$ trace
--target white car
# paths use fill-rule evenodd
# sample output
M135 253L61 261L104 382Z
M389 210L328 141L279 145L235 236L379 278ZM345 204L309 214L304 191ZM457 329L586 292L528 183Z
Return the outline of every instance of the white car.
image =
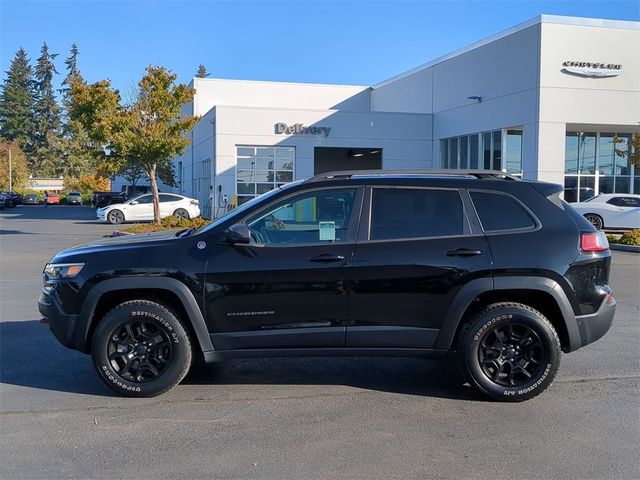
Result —
M635 229L640 228L640 195L634 194L602 194L582 202L576 203L570 205L593 224L596 229Z
M153 204L153 198L152 194L144 194L123 202L125 203L112 204L97 210L97 219L106 222L113 224L117 224L130 221L150 221L154 220ZM173 215L179 218L186 219L194 218L200 216L200 209L198 204L198 200L175 194L161 193L159 195L160 216L163 218Z

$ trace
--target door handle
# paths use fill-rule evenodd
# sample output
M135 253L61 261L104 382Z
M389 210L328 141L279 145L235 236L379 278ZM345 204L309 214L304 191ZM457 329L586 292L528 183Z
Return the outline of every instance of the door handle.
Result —
M454 250L448 251L446 253L447 256L472 256L481 255L482 251L478 249L459 248Z
M312 257L308 260L314 262L333 262L340 261L344 260L344 257L340 255L336 255L324 253Z

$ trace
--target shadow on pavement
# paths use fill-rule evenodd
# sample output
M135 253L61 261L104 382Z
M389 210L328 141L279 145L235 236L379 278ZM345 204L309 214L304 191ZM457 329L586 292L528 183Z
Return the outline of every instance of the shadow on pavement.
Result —
M0 217L23 219L46 220L95 220L95 212L91 207L85 206L51 206L47 207L39 206L21 206L15 208L0 210Z
M308 357L231 360L193 370L182 383L188 385L238 385L343 385L378 391L454 399L479 399L471 390L463 385L454 362L442 360L425 360L413 358L352 358ZM0 383L55 391L106 396L114 395L97 376L89 356L66 348L59 344L46 326L34 320L0 322Z
M89 356L67 349L58 343L50 332L48 326L35 321L14 321L0 322L0 382L8 384L55 391L97 395L111 395L110 391L100 380L94 370Z
M0 235L16 235L14 234L23 235L21 234L29 235L34 233L32 232L28 232L16 230L0 230Z

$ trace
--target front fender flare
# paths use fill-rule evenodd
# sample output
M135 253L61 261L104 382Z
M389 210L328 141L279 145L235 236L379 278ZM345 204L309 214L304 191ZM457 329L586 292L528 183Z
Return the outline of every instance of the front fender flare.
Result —
M188 316L188 320L193 327L198 342L203 353L214 350L204 318L196 300L190 289L183 283L176 279L167 277L129 277L127 278L116 278L103 281L94 286L87 295L81 310L77 332L83 336L78 344L85 348L80 349L88 354L89 348L89 334L94 314L100 298L105 294L113 291L134 289L139 290L166 290L176 294Z

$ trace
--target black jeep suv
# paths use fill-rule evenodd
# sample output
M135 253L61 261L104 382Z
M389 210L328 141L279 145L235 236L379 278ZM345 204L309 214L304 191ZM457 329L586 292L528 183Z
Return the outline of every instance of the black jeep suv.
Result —
M611 256L605 236L560 199L561 185L519 180L499 172L449 170L414 172L357 171L328 173L282 186L248 202L200 230L173 231L106 239L58 253L44 269L44 288L38 306L55 336L66 346L91 354L100 377L120 394L143 397L161 394L179 383L197 358L207 362L246 356L353 355L439 356L454 351L470 384L493 399L516 401L532 398L550 385L559 367L561 351L571 352L602 337L611 326L616 304L608 283Z

